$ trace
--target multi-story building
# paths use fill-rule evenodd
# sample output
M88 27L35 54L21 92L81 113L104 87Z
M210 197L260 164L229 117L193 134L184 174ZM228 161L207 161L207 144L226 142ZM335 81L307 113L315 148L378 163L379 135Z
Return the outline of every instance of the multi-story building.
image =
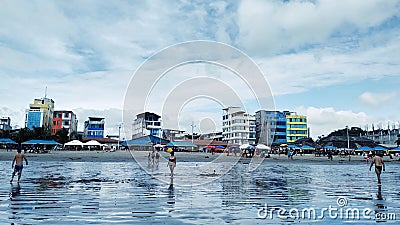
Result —
M211 140L222 141L223 138L222 133L223 132L211 132L209 133L201 134L199 138L201 140Z
M306 116L298 115L295 112L291 112L286 115L286 133L287 141L288 143L292 143L299 139L308 137L308 133L307 118Z
M11 127L11 121L10 117L4 117L0 118L0 130L9 130L13 129Z
M132 139L140 138L141 137L151 135L162 138L162 123L161 116L151 112L145 112L143 113L137 114L137 118L133 121L132 128Z
M163 136L162 138L167 140L174 141L181 140L185 140L185 131L181 130L173 129L164 129L162 130Z
M256 112L256 138L257 144L260 143L268 145L273 144L292 143L299 139L303 138L308 137L308 131L307 120L306 116L297 115L297 113L288 111L274 111L260 110Z
M71 111L61 110L58 110L54 111L53 121L51 135L55 135L59 130L64 129L68 130L68 135L70 135L74 132L77 132L78 121L75 113Z
M239 107L228 107L223 110L222 123L222 137L223 135L222 141L233 144L237 144L240 145L245 144L249 144L254 145L256 141L256 131L255 116L251 115L244 111Z
M88 117L88 120L84 122L84 138L104 138L104 133L105 119L102 117Z
M398 140L398 135L400 135L400 128L396 129L395 128L391 129L384 129L378 128L380 129L369 131L365 131L359 136L370 139L377 143L386 145L390 146L391 145L395 145L397 140Z
M29 105L29 109L26 109L25 116L25 127L32 129L35 127L44 127L50 131L50 130L52 126L52 122L54 110L54 101L51 99L44 97L45 98L38 99L34 99L34 103Z
M260 110L256 112L256 142L261 144L270 145L273 143L287 143L286 132L286 116L287 112Z

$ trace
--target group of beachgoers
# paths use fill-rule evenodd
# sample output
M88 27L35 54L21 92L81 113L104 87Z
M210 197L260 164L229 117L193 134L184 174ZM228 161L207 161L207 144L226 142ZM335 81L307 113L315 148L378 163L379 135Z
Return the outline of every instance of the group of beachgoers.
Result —
M23 161L25 160L26 165L28 165L28 161L25 155L24 155L19 148L14 156L12 163L13 172L12 173L12 177L9 183L12 183L16 174L18 175L18 183L20 182L23 168ZM375 172L377 176L378 185L381 185L381 175L382 171L385 171L385 166L384 162L382 158L383 155L377 154L374 155L370 164L369 170L371 171L372 167L375 166ZM159 163L160 155L159 151L154 150L151 152L149 152L148 159L148 167L156 166L158 168ZM171 150L167 165L170 171L170 177L172 178L174 175L174 170L176 166L177 159L173 150L172 152ZM290 151L288 153L288 157L290 158L294 157Z
M148 157L148 166L149 168L153 168L155 166L157 170L159 166L160 155L161 156L159 151L158 150L154 150L151 152L149 152ZM174 173L174 170L176 166L176 159L174 151L171 151L168 160L167 166L169 167L170 171L170 177L173 177Z

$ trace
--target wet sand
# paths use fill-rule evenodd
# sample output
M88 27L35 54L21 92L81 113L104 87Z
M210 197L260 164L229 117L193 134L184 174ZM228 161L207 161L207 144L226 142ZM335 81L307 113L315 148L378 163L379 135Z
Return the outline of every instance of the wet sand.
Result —
M124 151L119 151L112 152L98 151L55 151L48 153L42 153L38 154L34 153L25 153L26 157L31 161L51 161L74 162L130 162L135 158L136 160L141 159L147 160L147 158L149 151ZM348 157L334 156L332 161L325 156L316 156L312 154L302 155L295 155L292 160L285 155L272 154L270 158L265 158L264 161L278 161L297 162L299 161L309 163L352 163L367 162L363 156L351 156L350 162ZM211 153L197 152L175 152L179 162L210 162L218 158L221 160L236 160L241 157L232 155L228 156L226 153L217 153L213 155ZM0 161L11 161L17 150L10 151L0 150ZM386 155L383 160L390 162L400 162L396 156L391 159ZM167 158L170 153L165 152L161 152L162 157ZM259 158L257 155L255 158Z
M293 160L289 160L283 155L266 159L255 171L248 171L249 159L239 160L231 170L225 174L220 174L219 169L223 169L227 162L231 162L236 157L217 154L213 155L204 153L177 153L178 163L171 186L169 174L165 159L170 154L163 152L159 167L151 166L142 169L138 162L147 165L147 152L133 152L134 160L130 152L125 151L109 152L53 152L46 154L27 154L30 166L24 167L21 185L10 184L11 160L15 152L0 152L0 220L0 224L189 224L346 224L350 223L363 224L374 224L378 221L387 224L397 224L400 217L400 194L397 183L400 178L400 162L387 160L387 169L382 175L383 185L379 188L376 184L376 177L373 171L369 172L368 165L361 156L353 157L351 161L335 156L332 162L325 157L317 157L313 155L295 156ZM354 219L331 218L326 214L324 218L316 220L292 218L279 218L276 213L273 218L259 218L258 211L267 204L270 209L284 208L288 210L292 208L301 210L306 207L314 207L318 212L329 206L338 207L337 199L343 196L348 203L344 208L371 209L373 214L382 213L395 213L398 220ZM204 170L199 169L198 165L207 165L211 161L216 161L215 167ZM223 158L218 161L217 156ZM217 177L212 170L216 171Z

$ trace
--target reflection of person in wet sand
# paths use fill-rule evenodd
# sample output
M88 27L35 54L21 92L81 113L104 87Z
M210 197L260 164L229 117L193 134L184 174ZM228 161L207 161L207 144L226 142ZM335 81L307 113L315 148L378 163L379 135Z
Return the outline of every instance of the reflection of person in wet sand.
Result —
M21 188L19 183L17 186L14 186L12 185L11 193L11 197L16 197L20 195L20 192Z
M158 150L157 151L155 155L155 164L158 169L159 163L160 154Z
M170 170L170 176L173 177L174 175L174 169L176 166L176 157L174 156L174 152L173 150L170 154L168 161L168 166Z
M12 162L12 168L14 168L14 170L12 174L12 179L11 177L10 183L12 183L14 178L15 174L18 173L18 182L19 184L23 168L23 160L25 160L27 166L28 164L28 162L24 154L21 153L21 149L19 149L18 148L17 153L14 157L13 161ZM15 168L14 166L15 163Z
M381 183L380 174L381 176L382 168L384 172L385 170L385 165L383 160L380 155L375 155L372 160L369 170L371 171L372 166L375 164L375 172L377 176L378 181L378 185L382 184Z

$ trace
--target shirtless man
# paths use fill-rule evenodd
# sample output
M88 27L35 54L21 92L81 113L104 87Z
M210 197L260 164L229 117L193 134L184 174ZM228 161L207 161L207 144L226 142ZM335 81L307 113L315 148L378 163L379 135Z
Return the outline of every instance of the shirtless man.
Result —
M14 157L13 161L12 162L12 167L14 170L12 174L12 180L11 178L10 183L12 183L14 178L15 174L18 173L18 183L20 182L21 174L22 174L23 164L23 160L25 160L27 166L28 164L28 163L27 159L24 154L22 154L20 149L18 149L17 152L18 152ZM14 167L14 163L15 163L15 167Z
M384 172L385 170L385 165L382 158L381 159L380 155L375 155L372 160L369 170L371 171L372 166L375 164L375 170L377 177L378 181L378 185L382 184L381 183L380 174L381 176L382 168Z

